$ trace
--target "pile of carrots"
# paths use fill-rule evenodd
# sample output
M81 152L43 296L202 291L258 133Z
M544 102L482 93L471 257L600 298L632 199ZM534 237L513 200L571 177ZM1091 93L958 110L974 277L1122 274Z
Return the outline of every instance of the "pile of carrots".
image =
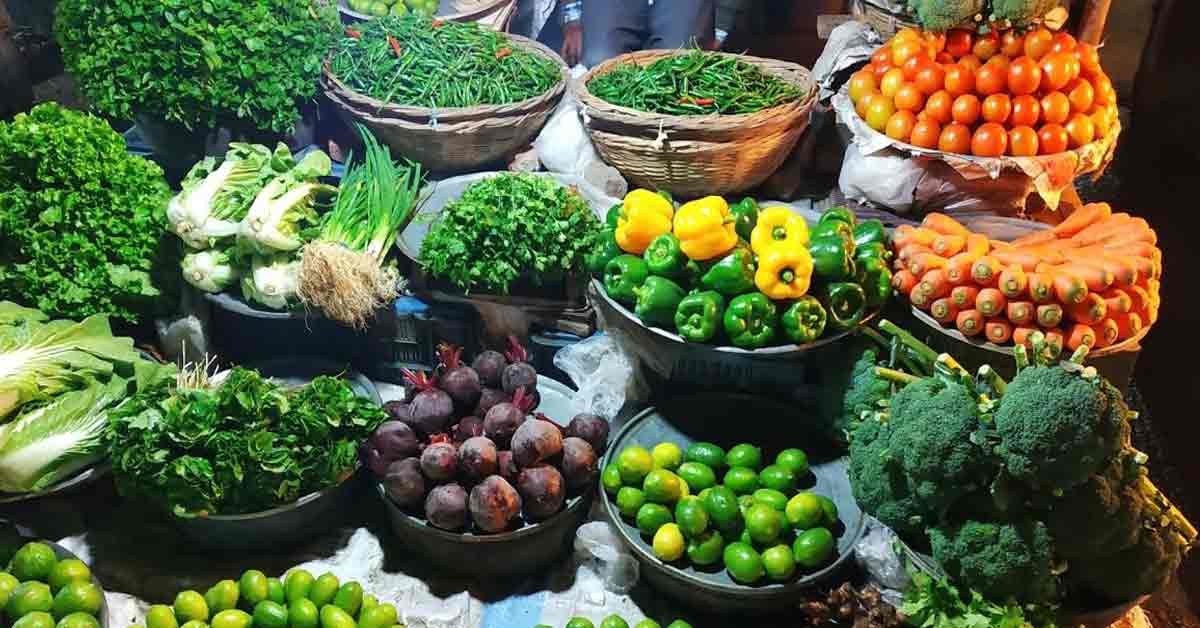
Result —
M1117 212L1104 202L1085 205L1057 225L1010 242L995 241L971 231L951 217L936 213L928 214L918 228L906 224L896 229L893 239L896 254L893 284L897 291L944 325L953 325L967 337L981 336L996 344L1027 344L1028 334L1041 329L1049 341L1073 351L1083 344L1098 349L1136 336L1157 320L1162 259L1155 232L1144 219Z

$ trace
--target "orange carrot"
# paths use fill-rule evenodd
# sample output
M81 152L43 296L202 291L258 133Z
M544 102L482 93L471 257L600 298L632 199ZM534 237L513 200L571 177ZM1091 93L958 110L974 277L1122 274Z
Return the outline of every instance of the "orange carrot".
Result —
M945 269L947 278L952 285L958 286L971 282L971 269L974 263L978 259L967 252L962 252L949 258Z
M1115 213L1109 217L1093 224L1078 232L1069 239L1077 246L1083 246L1100 243L1115 235L1132 222L1132 217L1125 213Z
M1144 242L1133 242L1117 244L1107 243L1093 247L1088 247L1083 250L1099 250L1105 252L1131 256L1136 257L1144 257L1157 262L1161 262L1161 250L1151 244Z
M1132 299L1126 291L1119 289L1113 289L1106 292L1102 295L1105 301L1107 309L1110 314L1127 314L1133 310L1133 306Z
M959 310L949 298L940 298L933 301L930 305L930 313L933 318L939 322L945 324L953 324L957 315Z
M1058 326L1062 322L1063 316L1063 309L1061 305L1054 303L1037 306L1035 313L1035 318L1038 325L1046 328Z
M903 270L907 270L907 265L904 260L899 258L900 257L895 257L892 261L892 267L893 273Z
M1091 347L1095 346L1097 336L1094 330L1090 327L1080 323L1076 323L1071 327L1066 339L1066 348L1073 352L1081 346L1085 345Z
M1085 282L1073 274L1057 268L1050 275L1053 285L1056 298L1064 304L1080 303L1085 299L1088 293L1088 288Z
M897 257L902 260L909 261L919 253L933 253L932 249L929 246L914 242L899 248L898 249Z
M1158 305L1160 301L1160 281L1157 279L1149 279L1146 284L1146 288L1154 305Z
M1147 289L1142 286L1134 286L1126 292L1132 301L1132 310L1137 311L1145 310L1153 304L1153 299Z
M996 285L1000 271L1000 264L993 256L983 256L977 260L972 267L971 273L973 281L977 284L981 286L987 287Z
M1037 247L1027 247L1015 250L1034 255L1042 262L1053 264L1062 264L1067 262L1070 250L1062 247L1041 246Z
M996 344L1003 344L1007 342L1011 339L1013 332L1013 325L1004 319L996 318L987 321L985 327L985 335L988 340Z
M1032 349L1032 344L1029 340L1029 335L1036 331L1040 331L1039 328L1027 326L1018 325L1014 327L1011 340L1012 339L1014 345L1023 345L1028 349Z
M1048 329L1044 331L1046 346L1054 346L1056 349L1056 353L1062 350L1064 343L1064 338L1062 333L1056 329Z
M948 260L945 258L932 253L920 253L910 260L909 265L909 269L914 275L921 276L925 275L929 270L944 268L947 264Z
M1027 288L1029 296L1034 303L1046 303L1051 301L1054 297L1053 282L1051 276L1047 274L1034 272L1027 275Z
M1025 294L1028 283L1028 277L1021 267L1011 266L1000 273L998 281L998 287L1005 297L1012 298L1017 298Z
M1026 247L1049 243L1054 241L1057 237L1055 231L1048 229L1042 229L1018 238L1012 241L1011 245L1015 247Z
M1141 314L1145 325L1150 326L1154 325L1158 319L1159 306L1157 304L1153 304L1147 308L1144 314Z
M901 248L915 242L924 246L931 246L938 233L930 229L901 225L903 226L897 228L893 236L894 247Z
M977 258L986 255L989 251L991 247L988 239L984 234L972 233L966 236L966 252Z
M970 285L957 286L952 289L949 297L952 303L959 309L969 309L974 307L979 290L976 286Z
M1125 225L1122 229L1104 240L1103 244L1117 247L1129 244L1142 243L1153 245L1157 244L1157 236L1156 232L1148 227L1144 228L1133 225Z
M897 294L908 294L917 283L917 279L915 275L906 269L902 269L894 273L892 279L892 285Z
M1007 305L1006 312L1009 321L1017 325L1025 325L1031 322L1034 316L1034 304L1028 301L1009 301Z
M965 236L949 235L942 234L935 239L932 245L933 251L939 255L946 257L950 257L964 250L966 241Z
M1117 323L1110 318L1106 318L1097 326L1092 327L1096 332L1096 341L1095 348L1101 348L1109 346L1116 342L1119 336L1119 328Z
M972 309L960 311L955 320L956 328L966 336L970 337L978 335L984 331L984 318L978 310Z
M910 303L914 306L924 310L928 309L931 301L926 294L921 290L919 282L909 291L908 296Z
M992 288L986 288L979 292L975 303L975 307L983 315L989 317L993 317L1003 313L1007 304L1005 297L998 289Z
M991 254L998 262L1007 267L1016 266L1020 266L1024 270L1032 272L1036 270L1038 264L1043 261L1042 257L1037 252L1030 249L1018 248L1013 248L1008 250L998 251L993 251Z
M1116 322L1118 330L1118 339L1123 340L1134 337L1142 332L1143 324L1141 317L1136 313L1130 313L1126 314L1120 314L1111 318Z
M1111 205L1105 203L1089 203L1074 212L1061 223L1053 227L1052 231L1056 236L1066 238L1073 236L1091 225L1106 219L1112 215Z
M1131 258L1118 255L1101 255L1081 254L1073 257L1073 263L1096 267L1112 274L1115 284L1122 286L1131 286L1135 284L1138 278L1137 263Z
M1067 273L1082 279L1090 291L1103 291L1108 289L1114 282L1114 278L1113 274L1100 267L1083 264L1068 264L1055 267L1058 271Z
M924 292L929 299L939 299L949 294L951 286L946 277L946 273L942 269L938 268L926 272L922 277L917 287L918 290Z
M1068 317L1074 321L1090 325L1095 325L1105 318L1108 312L1106 301L1097 293L1088 293L1086 300L1081 303L1069 305L1065 310Z
M967 228L956 220L944 214L935 212L926 215L922 222L922 227L932 230L945 235L954 235L961 236L965 238L970 232Z

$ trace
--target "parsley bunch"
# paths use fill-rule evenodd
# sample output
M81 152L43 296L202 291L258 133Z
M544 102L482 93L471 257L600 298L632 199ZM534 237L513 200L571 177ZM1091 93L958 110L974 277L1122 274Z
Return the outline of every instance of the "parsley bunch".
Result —
M519 277L526 276L535 283L581 270L585 254L593 248L601 230L601 224L585 200L550 177L532 174L502 174L472 184L459 199L446 206L422 244L418 262L432 275L448 279L464 290L492 290L507 294L509 285Z
M946 578L936 579L925 573L916 572L910 568L912 586L905 592L900 611L908 618L907 624L916 628L1054 628L1055 607L1042 605L1019 606L1012 602L1001 604L988 600L978 591L971 589L960 590Z
M297 102L314 98L322 62L337 36L338 22L334 1L304 0L62 0L57 4L56 33L68 70L96 108L110 117L129 120L138 112L151 115L195 129L225 127L245 131L292 132L299 115Z

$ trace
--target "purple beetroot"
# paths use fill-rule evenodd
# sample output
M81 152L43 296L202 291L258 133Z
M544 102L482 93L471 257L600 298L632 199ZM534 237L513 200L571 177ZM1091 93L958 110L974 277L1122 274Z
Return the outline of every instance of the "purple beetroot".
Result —
M413 430L408 425L397 420L389 420L379 425L368 440L367 447L367 463L375 474L380 477L384 476L393 462L416 456L420 451L418 438Z
M524 388L519 388L512 401L500 403L490 409L484 419L484 433L490 438L501 448L508 449L513 435L524 421L532 405L531 401L527 395Z
M493 475L474 487L470 493L469 504L471 516L478 528L487 533L497 533L505 530L521 512L521 499L518 493L508 482L498 475Z
M551 421L536 419L526 421L521 424L513 435L511 444L515 463L520 468L524 469L554 457L561 453L563 446L563 439L561 431Z
M490 409L501 402L508 402L512 400L512 396L498 388L486 387L482 389L480 398L475 411L476 416L485 417Z
M504 450L499 452L498 457L498 474L503 478L511 483L516 483L519 471L516 465L513 457L513 453L509 450Z
M598 461L594 450L588 442L578 437L568 437L563 440L563 456L561 465L563 474L569 487L573 489L583 489L595 481L598 470Z
M501 375L508 363L504 355L499 352L491 350L485 350L477 355L472 363L472 367L478 374L483 386L490 388L501 388Z
M412 424L419 434L426 437L445 431L454 414L454 404L449 394L438 387L435 381L424 372L417 373L405 368L404 373L405 378L413 387L416 392L410 403Z
M537 388L537 373L533 366L528 363L528 352L519 342L515 336L509 336L510 349L505 354L509 363L501 373L501 386L504 391L510 394L514 394L518 388L524 387L527 394L535 392Z
M421 503L426 495L426 489L425 480L422 474L419 459L414 456L400 461L394 462L388 467L384 476L384 483L387 494L399 506L406 509L414 507Z
M481 379L478 373L471 367L462 364L462 348L447 344L442 344L437 347L443 371L439 379L440 387L451 397L455 406L460 412L465 413L473 411L476 407L481 395Z
M451 428L451 434L452 438L455 443L461 443L473 437L484 435L482 420L475 416L469 416L463 418Z
M429 494L425 502L425 512L427 521L435 527L450 531L461 531L467 526L468 518L468 495L464 488L457 484L445 484L434 488Z
M458 469L461 476L471 484L481 481L489 476L496 474L498 470L498 452L494 443L485 436L477 436L467 440L459 447L458 456Z
M552 466L546 465L538 465L521 471L517 479L517 489L522 501L522 505L526 518L532 521L542 521L559 512L564 502L566 492L563 477L559 471Z
M608 421L594 414L588 413L580 413L573 418L565 429L565 436L581 438L589 443L597 455L602 455L606 449L610 427Z
M458 469L458 455L454 445L447 443L435 443L426 447L420 458L420 466L426 477L435 482L446 482L454 479Z

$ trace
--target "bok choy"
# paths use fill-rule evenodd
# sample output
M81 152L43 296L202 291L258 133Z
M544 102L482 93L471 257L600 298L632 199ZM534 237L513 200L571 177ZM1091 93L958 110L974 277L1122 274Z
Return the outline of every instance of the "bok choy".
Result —
M280 251L285 252L298 250L318 232L320 217L317 208L326 203L338 192L336 187L316 182L319 178L331 174L332 163L328 155L318 150L307 154L294 168L273 178L256 196L238 229L239 243L257 253L268 255Z
M182 259L182 268L184 279L191 285L202 291L210 293L219 293L236 283L240 276L238 269L234 261L232 252L229 248L225 250L212 249L203 251L189 253Z
M168 225L191 248L200 250L208 248L220 240L237 234L239 224L258 194L271 179L292 169L296 164L286 145L279 143L273 154L266 146L233 142L219 166L216 157L208 157L193 166L182 182L182 191L169 201L167 209Z

